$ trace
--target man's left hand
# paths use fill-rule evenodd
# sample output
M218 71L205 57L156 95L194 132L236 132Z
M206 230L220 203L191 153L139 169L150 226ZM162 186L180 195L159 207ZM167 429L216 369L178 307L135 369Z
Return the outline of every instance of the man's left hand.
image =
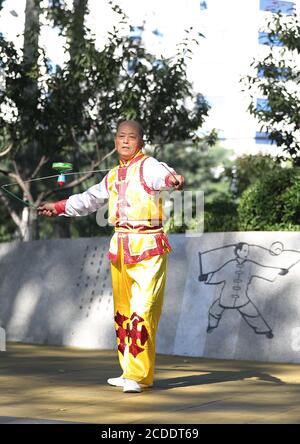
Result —
M184 177L181 175L171 175L169 179L169 183L171 187L177 190L179 190L183 189L185 181Z

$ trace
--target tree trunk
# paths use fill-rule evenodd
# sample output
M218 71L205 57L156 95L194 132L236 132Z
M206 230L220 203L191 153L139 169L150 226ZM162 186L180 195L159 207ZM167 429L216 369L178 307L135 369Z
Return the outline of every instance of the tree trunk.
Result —
M19 227L20 237L22 241L27 242L27 241L36 240L38 237L37 231L38 226L37 221L37 215L36 210L35 210L27 206L23 209L21 217L21 222Z
M38 76L39 39L40 27L39 19L41 10L40 9L40 0L26 0L25 19L24 35L23 54L24 54L23 61L24 67L27 73L27 83L24 89L23 94L24 99L29 103L32 108L32 115L36 112L38 88L37 80ZM27 115L23 115L24 120L31 118ZM28 104L25 109L28 110Z
M23 90L24 108L21 117L25 123L32 126L33 117L36 113L38 101L38 82L39 70L38 65L39 51L40 15L41 11L40 4L41 0L26 0L24 36L23 53L23 63L25 71L27 74L25 86ZM26 206L22 209L20 231L21 240L26 241L37 239L39 237L37 219L37 214L35 209ZM24 158L19 158L19 164L21 168L23 177L29 177L32 167L30 163L30 158L35 159L38 147L36 140L30 140L26 147L24 147Z
M87 7L87 0L73 0L73 17L69 35L70 53L70 59L71 67L73 63L76 64L76 56L80 56L81 52L81 44L84 39L85 35L84 25L85 15ZM62 238L71 238L70 222L70 218L59 218L54 222L54 226L55 237ZM75 147L74 161L73 164L75 170L79 170L79 163L77 163L77 158L76 154L77 147ZM73 191L73 188L68 189L71 195ZM80 85L77 86L80 88Z

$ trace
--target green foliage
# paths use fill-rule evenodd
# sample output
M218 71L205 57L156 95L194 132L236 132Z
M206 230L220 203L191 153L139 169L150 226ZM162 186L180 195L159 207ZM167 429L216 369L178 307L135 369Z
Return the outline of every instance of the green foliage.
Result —
M233 152L216 144L216 139L210 140L204 139L195 144L192 141L178 142L159 147L152 153L158 160L165 162L185 177L185 189L200 190L204 192L205 196L205 202L210 202L221 195L225 195L230 193L228 180L223 174L223 168L229 168L232 163L229 158ZM220 167L220 172L217 171Z
M11 219L8 214L9 213L3 212L1 210L0 219L0 242L8 242L12 240L14 238L15 234L15 227L12 220Z
M271 180L273 178L290 176L287 172L297 170L285 169L278 160L269 155L259 154L254 155L244 155L235 159L233 167L225 168L225 175L231 183L231 189L235 195L220 201L213 201L211 210L210 205L206 205L206 231L239 231L256 229L265 230L295 229L294 225L288 219L278 224L265 219L262 213L265 209L266 214L270 215L278 210L270 197L273 196L274 189L277 194L279 192L277 186L281 187L286 185L279 180L275 187L272 183L258 198L259 202L256 204L257 193L257 188L263 187L262 182L267 176ZM284 195L282 198L285 202L285 208L287 209L293 200L291 196L286 199ZM291 211L294 214L296 206L292 204ZM288 192L290 192L292 188L288 188ZM286 168L289 164L285 163Z
M42 8L40 2L32 3L35 21L22 52L18 52L13 44L0 35L0 69L3 80L0 84L0 138L2 142L0 149L12 143L13 149L1 164L2 171L17 171L23 180L29 179L39 165L39 175L50 175L49 166L55 161L72 162L75 170L92 169L99 159L113 149L114 133L118 120L132 118L142 121L148 142L162 145L171 141L197 137L196 133L208 114L209 106L200 93L194 91L186 75L186 62L192 53L193 42L187 36L178 47L177 53L173 58L157 60L143 45L130 37L130 26L126 16L118 6L112 6L119 18L119 24L109 32L107 42L101 50L97 49L94 37L86 26L87 0L75 0L71 9L63 0L50 0L47 7ZM67 60L64 66L53 66L46 57L44 49L37 46L39 27L39 19L42 15L60 30L60 34L66 38L65 48ZM33 197L49 190L47 182L35 182L29 187ZM26 54L32 54L31 63L26 63ZM74 192L81 191L75 187ZM106 163L104 168L111 165Z
M281 169L280 163L270 155L257 154L255 155L244 155L239 157L234 161L234 165L226 168L225 171L225 175L231 182L233 191L236 198L239 198L244 191L252 184L258 180L266 174L272 173L274 171Z
M204 194L204 231L232 231L236 229L236 205L233 200L230 190L230 181L227 176L223 173L222 169L230 170L233 162L229 159L232 152L216 144L216 139L207 141L205 140L196 144L190 142L170 144L155 153L156 157L161 161L165 162L173 168L178 174L182 174L185 178L185 190L201 190ZM187 224L184 223L180 226L175 224L173 214L165 226L167 233L183 233L187 230L193 230L193 220ZM185 221L183 215L181 220Z
M239 228L246 231L257 230L285 230L298 231L300 227L300 172L298 168L284 168L286 169L276 170L266 175L245 190L240 200L238 210L238 220Z
M98 50L95 46L95 41L84 24L84 16L87 11L86 0L81 0L74 11L67 9L63 2L52 2L52 7L46 11L55 24L61 28L61 34L67 38L66 52L70 55L64 67L55 66L54 70L45 57L39 62L40 66L35 67L34 75L44 70L45 74L39 77L38 90L38 106L34 107L32 103L25 103L20 92L25 88L28 77L32 76L32 71L27 73L23 63L23 58L18 55L13 44L1 38L0 42L1 68L4 74L5 86L0 95L0 104L5 104L14 114L14 121L8 122L0 115L1 128L6 128L15 145L15 151L24 147L24 142L35 140L42 154L66 156L70 158L74 157L73 150L79 144L92 139L103 145L112 140L112 133L118 120L124 118L134 118L142 121L149 141L156 143L165 143L174 140L183 140L190 136L201 126L208 111L208 104L203 100L198 100L186 76L186 51L190 50L190 42L186 41L173 59L161 59L158 65L154 56L128 36L122 37L119 29L114 28L109 34L109 39L103 50ZM194 102L193 108L189 109L184 105L188 98ZM24 116L29 116L33 125L24 125ZM125 15L119 10L121 24L126 20ZM44 51L38 48L42 56ZM131 66L130 73L126 67Z
M297 62L300 52L300 25L299 18L296 14L287 17L279 13L272 15L267 24L268 35L271 41L276 37L284 46L280 48L271 46L267 55L263 58L254 60L251 65L256 70L256 74L245 77L242 81L250 93L251 98L251 102L248 109L250 113L256 117L261 125L260 130L268 133L270 139L283 149L286 155L281 158L291 158L296 165L300 163L300 158L299 154L300 146L300 122L299 117L300 113L299 86L299 65ZM264 109L258 109L256 106L256 98L258 94L268 100L268 107ZM263 73L262 77L257 77L257 70Z
M206 203L205 206L204 231L207 232L224 232L239 231L237 216L237 203L229 196L224 196L223 199L221 197L217 199L210 203Z

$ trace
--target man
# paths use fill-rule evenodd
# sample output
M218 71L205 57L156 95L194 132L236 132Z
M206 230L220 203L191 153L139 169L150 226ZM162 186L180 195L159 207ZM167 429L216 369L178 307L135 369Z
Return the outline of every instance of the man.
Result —
M111 261L112 284L114 297L114 306L119 360L123 373L120 377L107 379L110 385L123 387L124 392L140 392L143 386L151 386L154 378L155 352L155 338L162 307L166 276L167 254L172 250L163 229L163 211L158 192L163 188L183 189L184 177L175 173L152 157L148 157L141 151L144 145L142 126L136 121L130 120L120 123L115 138L115 146L119 156L120 164L111 170L99 184L93 186L83 193L71 196L66 200L53 203L43 203L39 209L39 214L50 217L59 215L72 216L83 216L96 211L101 205L104 199L108 199L109 215L109 222L115 226L115 232L111 240L108 256Z
M210 285L223 284L220 295L212 305L209 310L209 324L206 331L210 333L218 326L225 309L236 309L242 316L248 325L253 329L256 334L263 334L269 339L273 339L273 334L272 330L255 305L250 299L248 295L248 288L253 277L260 278L272 282L274 281L277 275L284 275L288 273L288 269L265 266L248 259L249 251L249 245L244 242L240 242L235 246L234 251L236 258L227 262L217 270L209 273L200 275L198 280Z

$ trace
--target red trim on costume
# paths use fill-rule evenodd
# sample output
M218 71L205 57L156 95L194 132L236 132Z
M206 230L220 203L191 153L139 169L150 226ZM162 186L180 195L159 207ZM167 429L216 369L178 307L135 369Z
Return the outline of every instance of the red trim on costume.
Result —
M116 188L118 193L118 199L116 205L116 220L118 221L123 220L127 220L126 207L130 207L130 205L126 198L126 192L128 187L128 183L122 181L116 184Z
M126 191L129 183L125 183L127 174L127 169L132 165L138 161L145 156L142 152L140 154L133 158L127 165L123 165L119 166L117 172L118 176L118 180L115 184L116 189L118 194L118 198L116 208L116 220L127 220L126 210L125 212L126 207L130 207L130 205L126 198Z
M68 199L64 199L66 200L61 200L54 203L54 206L56 211L58 215L65 213L65 211L66 203Z
M120 342L118 346L118 350L124 355L125 349L127 345L126 344L125 339L128 335L127 333L127 329L125 329L123 328L123 324L126 320L130 319L124 315L120 314L117 310L117 312L114 319L118 326L117 330L116 328L116 334L118 339L119 337Z
M142 161L140 167L140 181L144 189L147 193L151 195L155 195L157 192L157 190L154 190L149 187L146 182L144 178L143 167L144 169L144 163L148 157L147 155Z
M137 233L141 231L145 231L146 233L144 234L151 233L154 231L161 230L163 229L163 225L153 226L151 227L143 225L133 225L130 223L126 221L126 223L122 224L119 222L116 223L115 228L121 229L128 233ZM116 230L116 232L120 232L122 230ZM130 230L138 230L136 231L132 231ZM152 219L149 219L149 223L151 220Z
M113 254L112 252L108 251L107 256L108 259L114 263L116 263L118 258L118 254L120 254L121 248L121 239L119 235L117 238L117 254Z
M123 166L118 168L118 181L126 180L127 168L126 166Z
M109 260L114 263L118 262L117 261L117 255L112 254L111 252L107 252L106 257L107 255L108 260Z
M127 264L133 264L154 256L170 252L172 249L166 237L165 233L159 233L155 235L157 247L145 251L139 255L131 255L129 248L129 239L127 234L123 235L122 239L123 239L124 263Z
M142 157L146 157L147 158L149 156L146 156L142 153L138 155L130 160L128 164L121 164L118 168L118 179L119 181L124 180L126 180L127 169L142 158Z
M155 236L157 241L157 243L161 249L162 249L165 251L167 250L168 252L173 250L172 249L172 248L165 233L160 233Z
M135 156L137 157L134 157L130 160L129 160L127 164L124 162L120 160L120 163L121 167L125 167L127 168L133 164L137 161L144 156L145 156L144 153L140 153L140 151L138 151Z
M117 239L118 244L117 248L119 254L121 247L120 243L123 239L123 243L124 263L127 264L132 264L137 263L145 259L147 259L157 255L168 253L173 250L170 245L167 237L165 233L161 233L155 234L155 236L157 247L145 251L139 255L131 255L129 248L129 241L128 234L122 232L122 236L118 236L118 241ZM114 254L109 251L107 254L107 258L114 263L118 262L117 261L117 254Z

